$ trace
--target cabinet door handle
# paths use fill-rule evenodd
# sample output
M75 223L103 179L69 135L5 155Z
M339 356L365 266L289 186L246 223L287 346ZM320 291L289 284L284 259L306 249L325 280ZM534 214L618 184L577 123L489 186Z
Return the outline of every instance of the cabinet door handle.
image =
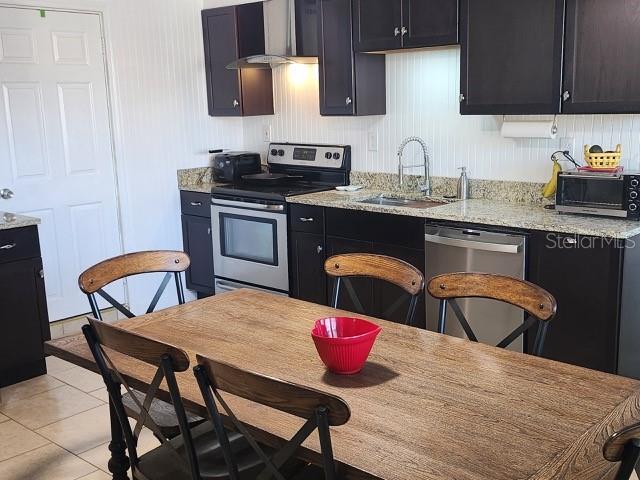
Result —
M207 231L207 233L210 237L211 233L211 227L209 227Z
M571 97L571 93L568 91L564 91L562 95L562 98L564 102L567 102Z
M406 35L408 33L408 29L407 28L403 26L401 29L401 32L402 36Z
M233 106L236 107L240 104L239 103L237 99L234 99L233 102Z
M461 103L465 101L465 95L461 93L459 96L459 102Z
M319 245L317 247L317 253L320 254L323 252L323 246Z
M350 105L352 102L352 101L351 97L346 97L345 102L346 105Z
M0 246L0 250L9 250L14 248L18 244L14 243L10 243L12 244L7 244Z
M394 32L394 36L396 36L400 35L400 29L397 27L395 27Z
M189 203L191 204L189 205L194 206L202 206L202 202L197 201L193 201Z
M299 218L300 222L305 223L313 222L315 221L313 217L301 217Z

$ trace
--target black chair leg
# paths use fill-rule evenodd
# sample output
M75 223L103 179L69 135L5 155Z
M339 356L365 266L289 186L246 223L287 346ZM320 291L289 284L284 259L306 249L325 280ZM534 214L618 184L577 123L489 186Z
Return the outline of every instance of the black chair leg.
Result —
M108 463L108 468L113 476L113 480L129 480L127 473L130 466L129 459L126 454L126 445L122 429L115 409L110 399L109 403L110 411L111 441L109 445L109 449L111 453L111 457Z

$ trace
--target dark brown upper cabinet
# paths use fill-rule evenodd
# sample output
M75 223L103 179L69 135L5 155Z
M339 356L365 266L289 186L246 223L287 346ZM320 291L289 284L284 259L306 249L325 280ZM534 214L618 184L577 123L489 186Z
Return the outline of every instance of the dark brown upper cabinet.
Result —
M354 20L354 38L355 50L359 52L366 52L385 51L406 48L427 47L458 44L458 0L353 0Z
M564 22L564 0L461 0L461 20L460 24L461 46L461 109L461 114L559 114L561 101L562 49Z
M567 0L567 14L565 44L563 106L563 113L640 113L640 0L634 0Z
M202 17L209 116L244 116L273 114L273 96L272 73L270 68L232 70L225 67L241 57L265 53L264 19L262 2L204 10Z
M385 55L357 53L353 52L352 35L352 15L351 0L319 0L320 11L318 29L319 84L320 88L320 115L382 115L386 113L385 72Z

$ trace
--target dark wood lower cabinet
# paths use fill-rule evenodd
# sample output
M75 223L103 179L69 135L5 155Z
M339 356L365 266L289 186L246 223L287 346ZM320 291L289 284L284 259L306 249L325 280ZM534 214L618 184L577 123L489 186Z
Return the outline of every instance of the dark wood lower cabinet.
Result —
M324 263L326 259L326 251L324 235L320 234L299 232L292 232L289 244L291 251L291 295L295 298L323 305L328 304L326 275L324 271Z
M2 330L0 337L0 387L9 385L47 373L44 356L43 342L50 339L48 316L42 266L42 260L38 257L5 261L0 255L0 322ZM35 244L27 248L39 254L39 246L37 242L37 227L25 227L32 230ZM18 236L24 238L18 231L26 229L15 229Z
M203 293L213 293L214 288L213 267L213 250L211 230L211 222L210 218L187 215L182 216L183 239L185 251L191 258L191 265L186 273L186 285L188 289Z
M621 302L622 270L625 254L625 241L617 240L538 232L532 236L530 255L530 281L546 289L556 298L558 305L557 315L550 324L543 353L544 357L610 373L618 373L618 335L621 322Z
M210 195L204 193L181 191L181 198L183 243L184 251L190 256L191 264L186 273L186 288L198 292L198 298L212 295L214 291L214 280L213 249L210 210Z
M348 253L373 253L392 256L407 261L424 272L424 250L423 243L424 221L418 218L397 216L340 209L294 206L290 210L290 221L291 293L293 297L321 304L331 304L335 280L324 273L324 260L333 255ZM374 316L401 323L405 321L410 299L403 290L391 284L366 278L353 278L342 285L338 307L348 311ZM416 315L416 326L424 327L424 300L420 298ZM313 218L318 221L301 223L297 222L298 217Z

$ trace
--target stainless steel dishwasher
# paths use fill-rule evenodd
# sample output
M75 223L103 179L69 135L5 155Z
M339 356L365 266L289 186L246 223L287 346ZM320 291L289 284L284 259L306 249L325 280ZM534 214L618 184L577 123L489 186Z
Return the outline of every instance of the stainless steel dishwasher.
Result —
M427 225L425 235L425 271L427 280L443 273L466 272L477 272L507 275L521 279L525 277L526 236L508 233L501 233L437 225ZM462 299L458 302L480 342L495 345L524 321L524 314L522 310L504 303L485 299ZM427 293L426 300L427 329L437 331L439 302ZM466 338L463 330L450 307L448 307L446 333L454 336ZM508 347L519 352L523 350L523 341L521 336Z

